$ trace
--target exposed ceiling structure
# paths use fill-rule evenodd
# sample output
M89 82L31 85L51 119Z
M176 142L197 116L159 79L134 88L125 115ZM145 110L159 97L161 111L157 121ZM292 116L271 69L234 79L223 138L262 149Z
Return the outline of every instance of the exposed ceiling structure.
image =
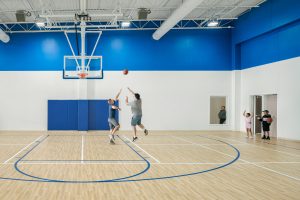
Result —
M105 30L133 29L137 30L152 29L158 29L164 21L170 17L173 12L183 4L186 0L86 0L85 9L90 18L87 20L87 24L96 26L94 28ZM0 0L0 27L6 32L14 32L55 31L64 30L74 26L75 13L80 14L82 11L81 0ZM266 0L202 0L199 5L183 18L174 28L187 29L208 28L207 23L212 20L217 20L220 22L216 28L228 28L231 21L236 19L242 14L258 6ZM21 13L26 22L17 21L16 13ZM131 21L130 27L121 27L122 21ZM46 27L38 27L36 23L42 21L46 23Z

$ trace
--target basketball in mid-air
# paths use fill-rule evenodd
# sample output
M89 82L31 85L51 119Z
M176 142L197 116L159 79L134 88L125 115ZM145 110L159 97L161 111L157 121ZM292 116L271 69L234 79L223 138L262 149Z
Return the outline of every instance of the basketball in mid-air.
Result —
M127 75L129 71L127 70L129 69L124 69L123 72L124 75Z

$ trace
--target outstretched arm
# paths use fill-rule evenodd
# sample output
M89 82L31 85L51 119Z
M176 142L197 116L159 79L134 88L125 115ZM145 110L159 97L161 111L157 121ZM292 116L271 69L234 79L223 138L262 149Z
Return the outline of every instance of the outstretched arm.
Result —
M116 96L115 98L116 102L118 100L120 95L122 91L122 89L120 89L120 90Z
M126 100L124 101L126 101L126 105L129 105L128 96L126 96Z
M128 90L134 95L135 95L135 91L134 93L128 86Z

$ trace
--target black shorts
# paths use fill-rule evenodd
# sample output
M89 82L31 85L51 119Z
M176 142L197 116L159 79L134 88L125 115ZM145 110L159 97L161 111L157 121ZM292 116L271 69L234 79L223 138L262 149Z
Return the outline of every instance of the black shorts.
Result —
M265 124L264 122L263 127L263 131L270 131L270 124Z

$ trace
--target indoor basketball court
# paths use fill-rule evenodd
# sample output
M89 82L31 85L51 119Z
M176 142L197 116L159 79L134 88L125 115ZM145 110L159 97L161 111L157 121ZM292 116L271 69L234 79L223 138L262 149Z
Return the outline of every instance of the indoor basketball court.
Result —
M300 94L299 80L300 68L300 3L296 0L152 0L1 0L0 6L0 199L158 199L300 199L300 129L298 125Z

